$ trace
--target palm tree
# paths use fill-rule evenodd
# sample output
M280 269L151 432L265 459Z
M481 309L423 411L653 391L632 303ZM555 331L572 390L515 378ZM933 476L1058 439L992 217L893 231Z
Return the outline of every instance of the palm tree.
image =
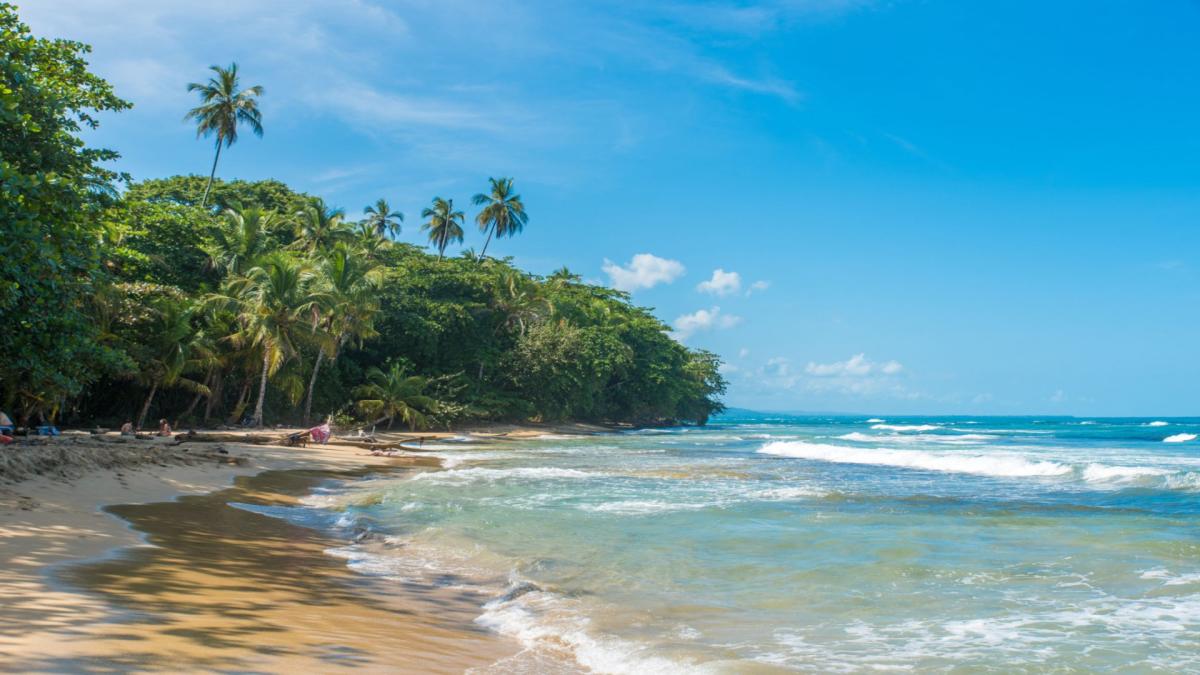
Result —
M391 210L387 201L381 198L372 206L365 207L364 212L368 217L364 221L376 230L379 236L389 235L393 238L399 234L404 217L401 212Z
M315 198L309 205L296 214L296 240L293 245L310 253L329 250L339 242L349 241L353 236L353 232L344 220L344 210L327 206L321 198Z
M226 209L223 215L223 223L213 234L210 242L203 246L212 266L228 275L241 275L250 269L260 257L267 253L272 246L269 234L278 221L276 213L256 207L241 210Z
M245 123L255 135L261 137L263 133L262 118L257 99L264 93L263 87L256 85L240 91L237 63L232 63L227 69L214 65L209 68L216 74L205 83L190 83L187 88L189 92L199 92L202 104L186 113L185 120L194 119L197 124L197 137L216 136L214 161L200 206L205 207L213 183L222 146L229 147L237 141L239 124Z
M437 413L438 401L424 392L430 384L428 378L406 375L403 366L393 362L386 372L374 367L367 373L367 383L356 389L356 395L362 397L357 403L359 410L368 415L381 415L371 425L378 424L387 420L389 430L397 416L413 430L428 427L432 416Z
M148 342L138 348L141 363L137 376L142 383L149 386L149 391L137 418L136 428L141 429L156 394L160 388L179 387L201 393L208 393L208 387L184 376L187 372L207 362L209 355L203 333L193 320L197 308L187 303L167 299L157 302L151 315L151 322L145 333Z
M519 195L513 194L513 178L489 178L491 189L490 194L477 193L472 200L473 204L484 207L478 215L476 220L481 232L487 232L487 238L479 259L483 260L488 245L493 235L500 238L521 232L529 219Z
M530 326L543 320L553 313L553 305L540 294L537 286L521 273L513 271L505 274L501 280L502 287L492 302L492 308L504 318L498 326L524 336Z
M439 254L439 260L443 259L446 246L452 241L462 242L464 233L461 225L464 221L465 216L463 212L454 210L453 201L435 197L431 207L424 209L421 214L423 218L429 218L429 221L422 225L422 229L428 231L428 240L437 247Z
M380 253L391 246L392 241L378 233L373 225L366 221L359 221L353 228L353 233L352 247L369 260L377 262L380 258Z
M252 423L261 427L268 378L287 360L298 352L295 344L306 324L313 330L314 309L324 298L312 288L312 274L298 261L284 253L276 252L266 256L243 276L230 279L226 284L225 293L214 299L236 311L239 329L234 338L237 345L250 347L260 352L261 366L258 397Z
M318 350L305 400L304 419L306 425L310 419L313 393L322 362L327 352L330 359L335 361L341 348L352 340L358 341L375 336L374 315L380 309L376 294L382 280L382 270L343 244L338 244L322 262L318 272L318 278L322 287L320 310L323 316L323 332L328 338Z

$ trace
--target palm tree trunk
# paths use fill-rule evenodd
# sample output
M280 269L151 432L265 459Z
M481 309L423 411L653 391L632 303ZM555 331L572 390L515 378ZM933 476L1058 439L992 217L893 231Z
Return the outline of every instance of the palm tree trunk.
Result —
M223 139L218 135L216 146L216 150L213 164L209 179L207 183L200 207L203 208L206 206L208 197L215 178L215 171L217 167Z
M214 407L216 402L221 400L223 391L223 378L221 370L217 370L215 374L213 386L207 399L203 422L206 427L208 424Z
M263 427L263 409L266 391L270 358L269 350L264 347L263 365L259 389L259 395L256 404L253 422L255 427Z
M179 419L188 419L204 395L202 391L197 393L188 407ZM210 368L203 383L205 387L209 387L212 381L214 371ZM210 397L211 395L211 388L210 390Z
M252 381L246 378L238 399L228 421L232 424L236 425L240 423L242 415L248 402L251 383Z
M486 254L486 250L494 232L494 226L489 228L488 233L487 239L485 240L485 244L480 254L479 259L481 263L484 259Z
M135 428L140 430L143 425L149 409L158 387L158 382L157 380L152 383L152 385L139 414L136 426Z
M306 397L304 415L303 419L306 427L310 423L311 408L313 393L318 374L324 355L324 349L318 349L317 357L315 362Z

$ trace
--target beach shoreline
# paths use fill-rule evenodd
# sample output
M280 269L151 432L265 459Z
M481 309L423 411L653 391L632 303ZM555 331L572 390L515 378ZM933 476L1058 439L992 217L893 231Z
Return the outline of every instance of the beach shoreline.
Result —
M300 448L232 443L186 443L168 452L169 438L131 441L152 458L147 464L118 463L105 454L109 466L47 465L47 473L0 485L0 592L6 599L0 611L0 672L62 671L84 663L168 670L201 663L238 669L295 667L326 670L337 665L453 672L483 666L517 652L520 646L471 623L482 598L451 598L432 589L376 589L323 551L333 543L317 532L299 532L294 525L228 506L229 501L272 504L296 500L320 480L441 465L437 459L414 451L379 457L367 450L337 443ZM426 438L447 439L467 437L475 444L561 433L584 434L608 430L584 425L489 425L456 432L423 433ZM356 658L340 661L330 654L348 647L335 639L323 650L287 649L289 643L311 643L314 635L338 635L337 621L361 624L358 636L342 634L342 643L364 642L381 622L408 638L392 638L393 648L375 650L357 649ZM270 620L269 606L282 613L265 643L219 649L230 636L258 629L236 625L234 606L254 606L255 624ZM244 564L248 557L260 565L277 566L280 560L297 573L287 583L265 575L271 592L230 591L221 580L237 574L252 578L265 570ZM125 571L96 583L63 580L62 570L95 567L115 560ZM149 609L187 626L175 633L127 617ZM187 569L196 558L205 559L214 541L222 541L233 561L208 557L209 570ZM325 583L338 599L324 608L299 594ZM170 599L157 590L135 587L139 575L173 589ZM80 434L49 441L51 448L85 445ZM193 625L218 605L226 611L216 623ZM306 608L306 620L294 625L287 607ZM131 632L137 635L137 662L129 662ZM231 521L230 529L205 531L211 522ZM383 606L368 606L381 595L391 596ZM303 570L321 569L319 584ZM187 523L201 511L216 515ZM194 549L201 530L209 542ZM3 452L21 452L21 446L8 446ZM405 434L382 434L387 441ZM282 437L290 430L271 430ZM86 449L69 456L87 456Z

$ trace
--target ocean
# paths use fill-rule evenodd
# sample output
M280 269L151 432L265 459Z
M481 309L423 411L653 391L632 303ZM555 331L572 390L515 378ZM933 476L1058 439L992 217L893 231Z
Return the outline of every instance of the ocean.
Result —
M360 573L403 583L453 587L479 597L477 625L521 641L525 651L483 672L671 672L1048 671L1200 671L1200 419L802 416L738 413L716 417L709 426L473 443L468 438L427 447L445 467L326 483L297 507L249 507L330 532L346 544L326 551Z

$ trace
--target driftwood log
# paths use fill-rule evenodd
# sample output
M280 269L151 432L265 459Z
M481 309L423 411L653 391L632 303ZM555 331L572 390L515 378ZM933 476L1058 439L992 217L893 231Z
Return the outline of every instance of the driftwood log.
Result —
M430 440L435 437L409 437L394 441L386 442L361 440L335 437L329 441L331 444L344 445L370 450L384 450L399 449L417 452L421 451L419 444L426 440ZM418 443L418 446L413 446L403 445L406 443Z
M293 433L280 435L223 433L215 432L199 432L189 431L175 436L175 445L187 442L219 442L253 444L289 445L289 439L299 435L307 436L308 432ZM329 440L330 444L343 445L371 450L401 449L411 451L421 451L421 447L406 446L405 443L420 443L435 438L418 436L402 438L396 441L385 442L361 440L335 437Z

